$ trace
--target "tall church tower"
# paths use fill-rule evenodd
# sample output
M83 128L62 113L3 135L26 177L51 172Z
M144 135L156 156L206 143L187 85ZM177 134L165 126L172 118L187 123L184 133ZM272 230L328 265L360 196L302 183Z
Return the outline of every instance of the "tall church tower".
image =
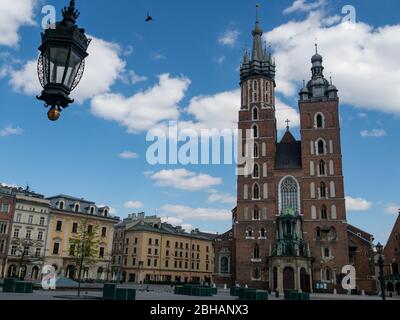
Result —
M253 42L251 55L245 52L240 70L241 102L241 109L239 113L239 129L243 136L241 143L243 152L254 161L250 169L242 175L237 176L238 189L237 196L237 209L234 218L235 256L236 282L255 287L263 287L267 286L268 276L266 266L266 258L271 246L271 241L266 234L274 234L274 226L270 220L275 214L275 202L268 199L273 199L274 189L269 187L270 178L269 174L273 172L275 158L277 134L275 112L275 66L271 54L263 44L262 38L263 32L260 26L257 5L257 11L255 27L252 32ZM251 132L252 139L246 141L246 132Z
M313 269L314 282L321 281L328 284L328 286L340 288L342 267L349 264L348 243L344 186L342 168L342 156L341 147L338 91L332 83L332 78L329 82L324 76L323 58L319 53L316 44L316 52L312 59L312 78L306 85L305 81L300 92L299 106L301 122L302 158L303 173L302 186L302 204L304 219L304 229L306 241L310 244L311 254L314 258Z

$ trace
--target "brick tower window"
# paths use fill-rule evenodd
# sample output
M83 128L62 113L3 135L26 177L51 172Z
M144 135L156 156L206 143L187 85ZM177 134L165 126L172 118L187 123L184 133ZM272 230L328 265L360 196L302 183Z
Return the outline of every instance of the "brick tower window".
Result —
M281 182L280 189L280 194L281 212L285 211L287 209L292 209L296 212L299 212L299 190L297 182L291 177L287 177Z
M320 192L320 198L326 198L327 196L327 190L326 185L323 181L322 183L321 181L319 190Z
M326 144L324 140L322 139L320 139L317 143L317 151L319 155L327 154L326 153Z
M322 113L317 113L315 116L315 127L318 128L325 128L325 121L324 117Z
M321 210L321 219L326 220L328 219L327 208L325 205L322 205Z
M253 187L253 199L258 200L256 199L260 199L260 189L258 184L255 184Z
M259 126L255 125L252 127L253 135L254 138L258 138L259 136L258 127Z
M321 176L325 176L326 174L326 165L324 160L320 160L319 165L319 175Z
M259 120L259 116L258 109L259 108L255 107L253 109L252 115L252 119L255 120Z
M254 164L253 173L253 178L258 178L260 177L260 173L259 166L256 162L256 164Z

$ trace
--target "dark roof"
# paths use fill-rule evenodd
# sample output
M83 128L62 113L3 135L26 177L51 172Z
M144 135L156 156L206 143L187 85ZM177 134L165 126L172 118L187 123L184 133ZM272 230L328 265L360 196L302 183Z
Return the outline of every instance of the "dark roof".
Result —
M217 235L205 233L188 233L181 229L176 228L169 224L165 223L160 224L155 226L149 223L143 222L133 226L125 231L145 231L157 233L168 234L172 235L192 238L200 240L205 240L212 241Z
M287 132L280 143L277 144L276 152L275 169L302 169L301 150L301 141L296 141L292 135L288 132Z
M64 199L78 202L82 202L90 204L95 204L94 202L86 200L83 198L79 198L62 194L61 194L54 196L46 198L50 200L53 199L58 199L60 198Z

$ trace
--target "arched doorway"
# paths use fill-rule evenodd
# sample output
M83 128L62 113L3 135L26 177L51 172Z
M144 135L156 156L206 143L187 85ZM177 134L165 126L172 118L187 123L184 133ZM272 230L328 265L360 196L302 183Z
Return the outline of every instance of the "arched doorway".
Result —
M310 277L307 273L305 268L301 268L300 273L301 290L304 292L310 292Z
M71 265L67 265L69 266L67 267L65 276L70 279L75 279L75 274L76 270L75 266Z
M11 278L15 278L17 275L17 266L13 264L8 267L8 269L7 276Z
M32 269L32 280L38 280L39 274L39 268L38 266L34 266Z
M296 289L295 288L295 283L294 272L293 268L289 267L285 267L283 271L283 286L284 290Z

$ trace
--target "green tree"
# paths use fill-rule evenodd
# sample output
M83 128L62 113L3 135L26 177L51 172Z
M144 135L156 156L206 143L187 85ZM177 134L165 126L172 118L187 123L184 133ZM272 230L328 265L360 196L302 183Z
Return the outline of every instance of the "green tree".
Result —
M72 247L72 254L78 274L78 296L80 296L81 288L82 272L85 268L89 268L95 264L99 256L99 245L100 241L98 231L98 226L94 226L90 224L88 220L82 220L78 222L78 229L76 233L70 240L70 244Z

